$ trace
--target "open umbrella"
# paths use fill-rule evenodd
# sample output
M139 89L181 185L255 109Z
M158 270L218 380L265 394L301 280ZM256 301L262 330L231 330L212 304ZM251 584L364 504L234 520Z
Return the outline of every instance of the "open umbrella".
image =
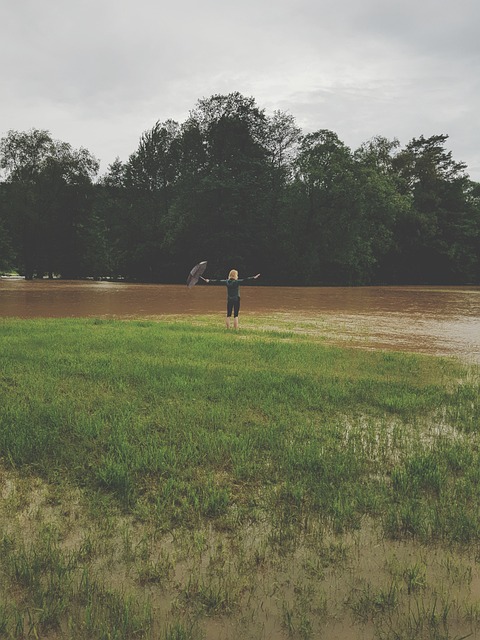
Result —
M187 285L189 288L195 285L198 281L201 276L205 271L207 266L207 261L202 261L193 267L188 276L187 281Z

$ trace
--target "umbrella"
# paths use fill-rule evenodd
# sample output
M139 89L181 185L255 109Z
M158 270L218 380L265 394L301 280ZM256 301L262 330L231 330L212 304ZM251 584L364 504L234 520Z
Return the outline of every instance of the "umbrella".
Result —
M198 281L201 276L205 271L207 266L207 261L203 261L194 266L191 271L187 279L187 285L189 288L195 285Z

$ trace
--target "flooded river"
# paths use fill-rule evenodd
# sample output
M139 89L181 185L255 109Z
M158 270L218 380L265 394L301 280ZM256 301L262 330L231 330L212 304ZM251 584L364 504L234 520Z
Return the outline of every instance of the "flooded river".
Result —
M423 287L419 286L387 287L269 287L256 284L241 287L242 306L241 315L251 325L256 317L265 326L284 328L325 336L331 342L347 343L364 348L378 348L457 356L467 361L480 363L480 287ZM11 278L0 278L0 316L25 318L40 317L75 317L158 318L166 316L218 314L220 323L224 312L226 294L223 286L200 284L190 290L186 286L50 280L29 281Z

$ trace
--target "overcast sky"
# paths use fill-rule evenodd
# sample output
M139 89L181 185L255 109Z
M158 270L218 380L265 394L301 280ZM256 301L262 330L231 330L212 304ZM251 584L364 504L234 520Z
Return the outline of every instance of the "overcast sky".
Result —
M399 139L402 146L420 135L448 134L447 149L452 151L454 160L466 162L470 176L480 182L480 0L226 0L0 0L0 137L9 130L48 129L54 138L85 147L101 161L101 174L117 156L124 162L137 147L142 132L169 118L183 122L199 98L236 91L250 97L270 116L277 108L293 115L304 133L320 129L332 130L353 150L376 135Z

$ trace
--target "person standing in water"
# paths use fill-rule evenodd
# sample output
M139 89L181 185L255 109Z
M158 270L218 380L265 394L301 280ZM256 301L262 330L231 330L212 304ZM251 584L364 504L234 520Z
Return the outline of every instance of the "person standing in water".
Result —
M241 279L238 278L238 271L233 269L229 272L228 279L224 280L216 280L201 278L207 283L219 283L227 285L227 305L226 326L229 330L232 313L233 312L234 319L234 329L238 329L239 324L238 315L239 317L240 304L239 285L249 280L257 279L260 275L260 273L254 276Z

